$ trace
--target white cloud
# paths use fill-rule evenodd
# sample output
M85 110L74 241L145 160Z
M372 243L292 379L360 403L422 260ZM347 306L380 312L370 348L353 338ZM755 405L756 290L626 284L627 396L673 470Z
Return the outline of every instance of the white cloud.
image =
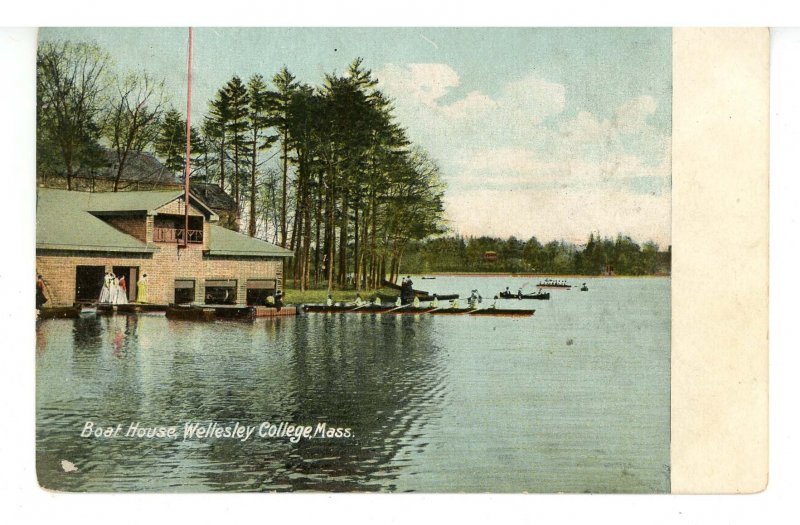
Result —
M624 191L599 192L586 190L580 191L528 191L524 190L506 191L482 189L449 196L447 202L447 213L459 232L465 235L494 235L504 237L512 235L525 239L535 236L544 242L555 239L563 239L578 243L585 242L590 232L599 232L604 235L611 236L621 233L640 241L653 240L661 246L670 244L670 212L671 200L669 195L632 194Z
M448 185L448 213L454 229L464 234L559 238L563 237L582 242L590 231L627 234L639 240L652 238L661 244L669 244L671 152L669 135L648 123L659 107L653 96L634 96L609 112L612 118L602 118L583 110L568 120L558 121L567 105L565 86L532 75L505 85L493 96L474 90L451 102L448 96L462 84L457 72L447 64L411 64L403 66L389 64L377 73L383 90L395 100L399 120L408 126L410 138L430 151L442 166Z

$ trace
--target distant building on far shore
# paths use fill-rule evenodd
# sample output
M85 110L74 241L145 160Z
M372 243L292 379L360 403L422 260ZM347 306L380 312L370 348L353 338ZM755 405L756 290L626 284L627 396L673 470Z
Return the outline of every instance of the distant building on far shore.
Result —
M484 262L496 262L498 258L497 252L493 251L488 251L483 254L482 258Z

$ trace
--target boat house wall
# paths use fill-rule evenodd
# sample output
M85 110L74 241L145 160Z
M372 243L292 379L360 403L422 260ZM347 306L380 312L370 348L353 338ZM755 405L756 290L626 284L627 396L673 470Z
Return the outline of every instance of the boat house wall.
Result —
M37 246L36 265L38 274L42 275L46 283L47 307L69 306L77 301L78 266L103 266L105 273L116 267L138 267L138 277L147 273L146 302L166 305L175 302L176 281L194 281L194 303L204 303L206 296L206 281L234 281L236 286L236 302L242 304L246 301L249 280L252 286L263 286L264 280L274 285L275 289L283 289L283 260L287 255L271 256L255 255L251 253L232 254L222 251L218 254L211 250L213 232L209 219L213 214L190 204L189 216L197 225L202 219L202 240L181 246L174 239L174 232L158 232L158 225L164 217L173 218L184 213L183 197L179 197L151 212L117 213L113 211L91 212L97 218L141 242L150 252L127 253L119 250L103 251L93 247L70 249L48 249ZM238 233L223 231L219 227L217 234L229 236L243 236ZM250 240L274 248L266 242ZM137 283L128 283L128 289L134 287ZM177 228L182 236L182 226ZM171 237L172 241L162 240Z

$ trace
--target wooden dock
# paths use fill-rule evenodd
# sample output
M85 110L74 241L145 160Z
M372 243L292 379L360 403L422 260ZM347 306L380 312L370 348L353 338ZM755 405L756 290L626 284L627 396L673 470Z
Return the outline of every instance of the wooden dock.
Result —
M200 321L227 320L242 320L246 321L258 318L292 316L298 315L298 308L293 305L286 305L280 308L263 306L233 305L169 305L166 310L167 319L193 320Z
M147 303L110 304L101 303L94 306L96 309L97 314L102 314L109 315L115 313L129 313L152 312L165 312L169 306L163 305Z

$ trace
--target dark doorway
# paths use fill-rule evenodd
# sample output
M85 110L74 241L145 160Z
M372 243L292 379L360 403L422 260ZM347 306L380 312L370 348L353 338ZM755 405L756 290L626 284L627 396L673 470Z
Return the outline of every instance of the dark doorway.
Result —
M119 279L124 276L127 290L127 298L129 302L133 302L136 300L137 292L138 271L139 267L130 267L114 266L112 270L115 276Z
M105 266L76 266L76 284L75 301L81 303L86 303L97 302L104 282L105 270Z

